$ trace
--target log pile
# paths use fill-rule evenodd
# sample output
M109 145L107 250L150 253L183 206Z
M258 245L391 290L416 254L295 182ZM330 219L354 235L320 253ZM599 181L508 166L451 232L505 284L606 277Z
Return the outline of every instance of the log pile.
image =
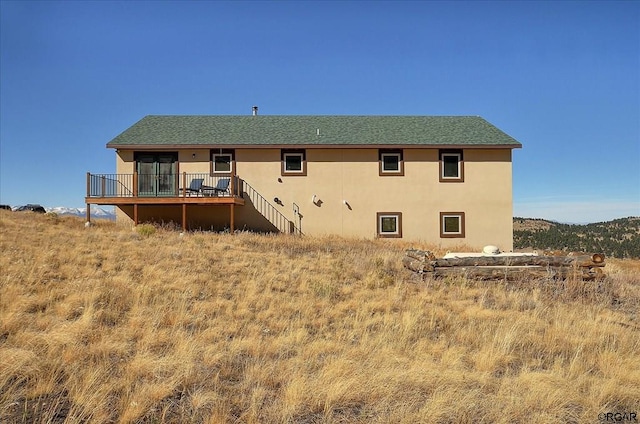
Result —
M605 258L604 254L571 253L565 256L554 255L550 256L527 255L511 256L507 254L466 257L436 258L431 252L415 249L407 250L403 259L403 266L419 274L436 278L451 276L462 276L473 279L484 280L515 280L523 278L564 279L574 278L591 281L604 279L605 275L603 271L605 264Z

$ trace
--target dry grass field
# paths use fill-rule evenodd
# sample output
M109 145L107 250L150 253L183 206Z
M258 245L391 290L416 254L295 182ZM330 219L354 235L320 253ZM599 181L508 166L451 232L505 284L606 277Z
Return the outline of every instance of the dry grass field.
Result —
M275 235L186 233L144 226L133 229L104 221L85 229L82 219L0 211L0 423L564 423L603 422L606 413L640 413L640 261L609 261L605 270L609 276L603 283L525 281L513 282L477 282L460 279L423 281L400 266L403 252L408 246L438 251L435 247L384 240L369 241Z

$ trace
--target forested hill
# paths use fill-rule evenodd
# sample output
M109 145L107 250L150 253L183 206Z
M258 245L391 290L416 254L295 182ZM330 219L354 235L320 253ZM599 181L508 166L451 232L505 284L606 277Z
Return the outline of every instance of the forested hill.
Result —
M606 256L620 258L640 258L640 217L630 217L604 222L583 225L563 224L546 220L515 217L513 221L514 225L514 249L556 250L592 252L604 253Z

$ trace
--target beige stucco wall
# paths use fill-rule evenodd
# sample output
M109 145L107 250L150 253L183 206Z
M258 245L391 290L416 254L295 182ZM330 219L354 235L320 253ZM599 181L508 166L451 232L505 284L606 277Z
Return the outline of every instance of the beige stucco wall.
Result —
M376 212L401 212L403 239L427 242L451 249L461 245L477 248L490 244L498 245L504 251L512 249L512 173L510 149L464 149L464 183L439 183L438 149L404 149L404 176L379 176L378 149L306 149L307 176L281 176L281 149L235 149L236 174L249 184L290 220L301 224L301 231L307 235L336 234L348 237L371 238L376 237ZM209 173L209 149L179 151L179 172L196 173ZM440 212L465 212L465 238L440 238L439 226ZM189 209L189 220L206 229L208 216L217 216L210 222L216 229L228 222L228 208L218 207L213 214L204 209ZM260 228L265 225L250 205L236 207L236 228ZM120 151L118 155L117 173L133 172L133 153ZM163 213L156 208L142 206L139 211L140 220ZM298 204L302 217L299 222L293 212L293 203ZM180 220L180 208L169 213L173 219ZM275 197L281 200L283 205L273 203ZM311 202L315 194L317 203Z
M478 247L495 243L505 250L512 249L512 200L511 153L509 149L494 150L464 149L465 182L459 183L439 183L438 149L404 149L404 176L379 176L378 149L307 149L307 176L281 176L280 149L236 150L237 173L270 201L276 196L284 203L277 208L294 222L293 202L300 207L302 231L306 234L339 234L343 236L373 238L376 234L376 212L402 212L403 239L420 240L450 247L462 244ZM439 229L440 212L461 212L465 212L466 234L465 239L441 239ZM313 195L321 202L312 203Z
M209 158L210 149L187 149L178 151L178 156L179 172L196 173L208 173L210 169ZM134 160L134 152L129 150L116 150L116 173L123 174L133 173L135 165Z

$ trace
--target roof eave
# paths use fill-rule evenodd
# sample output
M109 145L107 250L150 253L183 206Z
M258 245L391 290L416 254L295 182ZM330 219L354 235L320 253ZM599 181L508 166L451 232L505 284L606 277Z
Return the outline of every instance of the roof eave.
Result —
M107 144L106 148L112 148L118 150L150 150L157 151L171 149L197 149L216 148L221 147L229 149L252 149L261 148L284 149L363 149L367 148L412 149L427 148L450 149L503 149L507 148L512 149L522 148L522 144L412 144L354 144L350 145L342 144L237 144L218 144L213 143L209 144L124 144L120 145L112 144Z

